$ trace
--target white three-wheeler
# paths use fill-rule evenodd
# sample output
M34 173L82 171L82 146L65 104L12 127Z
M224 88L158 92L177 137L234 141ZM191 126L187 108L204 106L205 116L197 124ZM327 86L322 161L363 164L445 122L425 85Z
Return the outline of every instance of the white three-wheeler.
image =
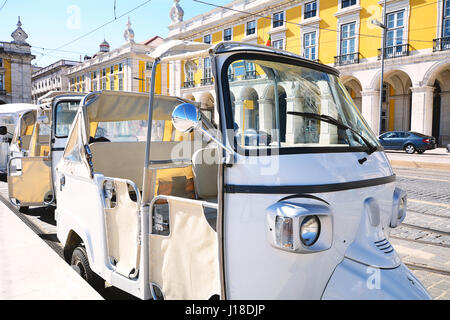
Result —
M7 104L0 107L0 173L7 173L7 165L9 160L10 150L10 145L17 125L20 125L20 121L23 115L29 112L33 113L33 110L36 110L37 106L32 104Z
M395 176L381 147L341 83L336 70L274 48L229 42L216 45L171 41L155 49L151 93L149 98L141 94L118 92L91 93L85 97L75 119L63 157L57 168L57 233L66 257L92 285L103 285L105 281L142 299L428 299L429 295L421 284L405 266L389 242L389 231L400 224L406 213L406 194L395 186ZM211 62L219 116L217 126L210 122L196 106L179 98L154 95L154 72L159 63L180 61L194 69L198 60Z
M54 186L55 168L62 156L69 131L81 100L84 94L80 94L64 92L50 92L41 98L35 110L22 114L12 140L8 168L8 189L10 202L19 208L20 212L26 212L30 206L46 206L55 204Z

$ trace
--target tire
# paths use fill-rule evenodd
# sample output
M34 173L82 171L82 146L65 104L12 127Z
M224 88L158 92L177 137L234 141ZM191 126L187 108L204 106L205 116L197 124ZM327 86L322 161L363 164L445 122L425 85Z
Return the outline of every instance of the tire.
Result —
M409 154L414 154L416 150L415 146L411 144L407 144L404 148L405 152Z
M71 262L71 266L78 272L83 279L97 291L105 289L105 281L101 277L94 273L90 267L86 251L84 247L78 246L80 247L75 248L72 254Z
M28 206L21 206L23 207L19 207L18 210L20 213L26 214L28 212L29 208Z
M426 151L424 150L418 150L417 152L418 154L422 154Z

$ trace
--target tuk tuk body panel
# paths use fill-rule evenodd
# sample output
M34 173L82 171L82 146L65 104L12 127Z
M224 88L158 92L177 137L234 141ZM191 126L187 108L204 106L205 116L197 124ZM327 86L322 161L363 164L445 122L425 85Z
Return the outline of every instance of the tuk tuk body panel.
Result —
M342 300L355 299L355 297L360 300L428 300L432 298L420 282L404 264L392 269L380 269L368 267L369 266L345 258L337 267L332 276L322 297L325 300Z
M347 250L355 241L364 211L364 200L368 197L373 197L377 199L385 199L392 196L395 185L391 184L354 190L315 194L307 194L328 201L332 216L332 245L327 251L306 253L288 252L273 247L267 237L270 232L266 223L266 212L268 207L286 197L286 194L225 194L224 206L227 213L224 218L225 258L225 272L227 287L227 299L247 299L251 297L257 299L320 299L328 281L339 263L344 259ZM320 203L320 201L312 200L298 195L288 201L301 205L307 203ZM391 267L398 266L395 254L386 256L384 266ZM390 212L391 204L387 201L380 201L381 210ZM366 250L364 260L370 263L372 254L378 253Z
M113 270L111 263L108 256L107 239L105 224L105 218L103 201L102 196L102 187L104 179L103 175L95 174L94 180L81 176L74 175L72 171L66 171L59 169L59 175L64 177L64 181L63 192L58 193L58 206L55 212L55 218L57 222L57 236L63 247L66 247L68 238L71 231L76 233L81 239L82 243L85 247L88 254L89 263L92 270L101 276L107 281L111 281L110 277ZM60 181L58 181L58 187L61 188Z

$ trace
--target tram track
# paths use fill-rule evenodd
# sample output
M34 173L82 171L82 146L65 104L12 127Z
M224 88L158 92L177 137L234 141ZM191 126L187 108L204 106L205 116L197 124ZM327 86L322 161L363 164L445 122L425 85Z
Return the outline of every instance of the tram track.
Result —
M417 239L412 239L396 236L390 236L390 239L392 239L406 241L423 244L428 245L436 246L446 248L450 248L450 244L438 243L430 241L423 240Z
M413 263L404 263L406 266L413 270L417 270L426 271L432 273L438 274L450 277L450 271L436 268L429 267L421 264Z
M445 236L450 236L450 232L424 227L406 223L402 223L401 226L407 227L418 230L427 232L439 234Z

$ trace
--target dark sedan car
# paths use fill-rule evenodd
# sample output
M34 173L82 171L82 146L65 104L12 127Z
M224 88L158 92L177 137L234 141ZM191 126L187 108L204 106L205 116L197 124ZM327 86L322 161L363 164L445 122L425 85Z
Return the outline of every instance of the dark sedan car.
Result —
M394 132L387 132L379 136L379 141L385 150L405 150L408 154L412 154L417 151L417 153L421 154L427 150L431 150L436 148L436 138L415 132L396 131Z

